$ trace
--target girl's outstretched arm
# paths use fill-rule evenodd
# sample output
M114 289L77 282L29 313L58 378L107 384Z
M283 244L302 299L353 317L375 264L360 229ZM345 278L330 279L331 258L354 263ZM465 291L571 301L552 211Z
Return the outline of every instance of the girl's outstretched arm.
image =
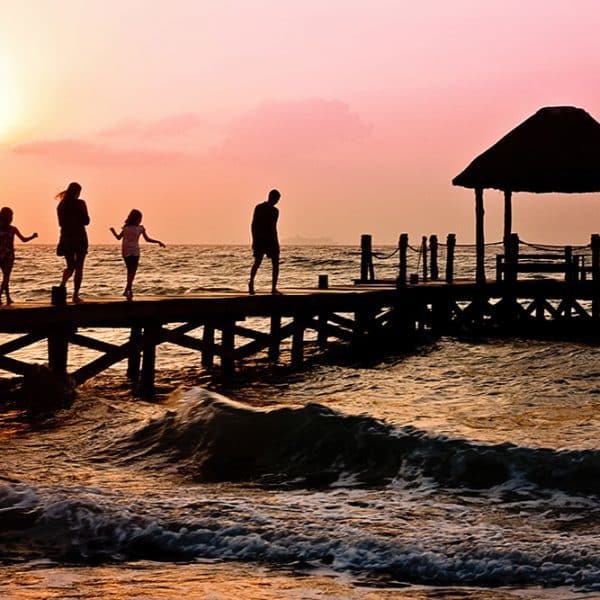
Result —
M34 233L30 236L23 236L17 228L15 228L15 234L21 241L25 243L37 238L39 234L35 233Z
M142 234L146 242L153 243L157 244L162 248L166 247L164 243L158 240L153 239L148 236L146 231L144 230Z
M122 232L117 233L115 229L111 227L109 229L113 235L117 240L119 240L121 239L123 235Z

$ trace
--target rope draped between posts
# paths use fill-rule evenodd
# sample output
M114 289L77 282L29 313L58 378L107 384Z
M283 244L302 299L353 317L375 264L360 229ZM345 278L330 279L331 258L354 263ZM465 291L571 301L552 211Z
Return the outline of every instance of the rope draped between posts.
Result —
M456 248L465 248L476 249L477 245L475 244L463 244L455 243L454 246ZM499 241L501 242L494 242L484 243L484 247L501 246L503 245L503 242ZM438 242L438 246L443 247L447 247L448 245L444 243L440 242Z
M523 245L537 250L544 251L549 251L564 250L565 245L556 245L546 244L530 243L519 239L519 243ZM586 245L576 246L571 245L570 247L575 251L580 250L586 250L591 249L591 243Z
M396 255L399 251L399 247L397 247L394 251L389 254L385 255L380 254L382 253L376 252L371 252L371 256L372 256L380 260L386 260L391 258Z

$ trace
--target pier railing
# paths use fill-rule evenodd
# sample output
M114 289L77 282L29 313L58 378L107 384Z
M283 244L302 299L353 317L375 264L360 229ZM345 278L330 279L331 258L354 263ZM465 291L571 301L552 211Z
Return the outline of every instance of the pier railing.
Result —
M354 281L359 284L395 283L398 288L421 282L439 282L452 283L457 277L461 279L472 279L475 271L475 244L457 244L455 233L447 234L445 243L440 242L437 235L423 236L417 246L410 243L408 234L402 233L394 250L373 250L372 235L366 234L361 235L361 261L360 278ZM519 279L544 278L558 278L570 282L590 280L600 282L600 234L591 234L590 244L560 246L524 242L515 232L506 242L502 241L486 244L486 262L490 268L495 264L495 282L513 282ZM397 261L397 272L391 277L390 263L385 264L386 277L376 277L376 261L380 265L393 258Z

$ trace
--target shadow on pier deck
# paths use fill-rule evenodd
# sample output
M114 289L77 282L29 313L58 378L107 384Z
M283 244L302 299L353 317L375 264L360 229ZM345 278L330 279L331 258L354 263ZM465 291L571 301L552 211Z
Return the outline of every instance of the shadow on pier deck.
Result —
M509 283L498 282L481 285L471 281L434 282L397 288L390 285L369 285L314 289L288 289L281 295L250 295L235 293L205 293L200 296L170 297L144 297L131 302L108 298L92 300L80 305L53 306L39 303L29 303L0 308L0 334L21 334L0 346L0 369L19 375L26 375L35 365L10 356L14 352L41 341L47 340L48 367L56 373L71 376L76 384L81 384L118 362L128 360L128 377L138 384L141 395L153 394L156 365L156 347L165 342L200 352L202 367L215 367L215 359L224 376L230 377L241 360L263 354L276 363L282 355L282 342L287 341L285 356L295 368L303 363L307 342L325 350L331 343L345 343L362 352L381 347L404 348L413 344L419 331L430 331L435 334L456 333L493 333L526 336L558 327L564 335L580 327L595 340L600 340L600 292L596 281L529 280ZM70 344L98 351L99 357L73 371L68 372L68 355ZM79 332L88 328L99 329L127 328L129 340L122 344L110 343ZM252 318L253 327L242 324ZM315 332L308 342L307 331Z

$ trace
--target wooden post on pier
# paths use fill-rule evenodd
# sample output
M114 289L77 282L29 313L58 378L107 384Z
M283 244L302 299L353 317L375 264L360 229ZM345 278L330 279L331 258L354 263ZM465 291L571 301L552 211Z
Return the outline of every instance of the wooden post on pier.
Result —
M430 272L432 281L438 281L439 277L438 260L438 240L437 235L433 234L434 235L430 235L429 241L430 255Z
M141 354L142 332L141 327L131 327L129 339L130 345L128 353L127 377L133 382L137 382L140 371Z
M280 354L281 319L281 314L273 313L270 318L270 339L268 352L269 360L272 362L277 362L279 358Z
M214 364L214 349L215 329L213 323L205 323L203 327L203 338L204 347L201 354L201 363L206 368L211 368Z
M447 235L446 250L446 273L445 277L446 283L452 283L454 278L454 254L456 242L456 235L452 233Z
M361 237L361 265L360 280L362 284L374 280L374 272L372 252L372 236L369 234L363 234Z
M592 234L591 239L592 265L592 280L594 284L594 292L592 300L592 318L600 318L600 234Z
M402 233L399 238L398 246L399 250L399 272L397 282L397 287L405 287L407 282L407 260L408 238L408 233Z
M427 240L427 236L422 236L421 250L422 256L422 281L425 282L428 280L428 263Z
M159 323L152 322L145 325L143 330L142 347L142 366L140 388L140 394L144 397L150 397L154 395L155 385L155 374L156 352L156 347L160 339L160 333L161 327Z

